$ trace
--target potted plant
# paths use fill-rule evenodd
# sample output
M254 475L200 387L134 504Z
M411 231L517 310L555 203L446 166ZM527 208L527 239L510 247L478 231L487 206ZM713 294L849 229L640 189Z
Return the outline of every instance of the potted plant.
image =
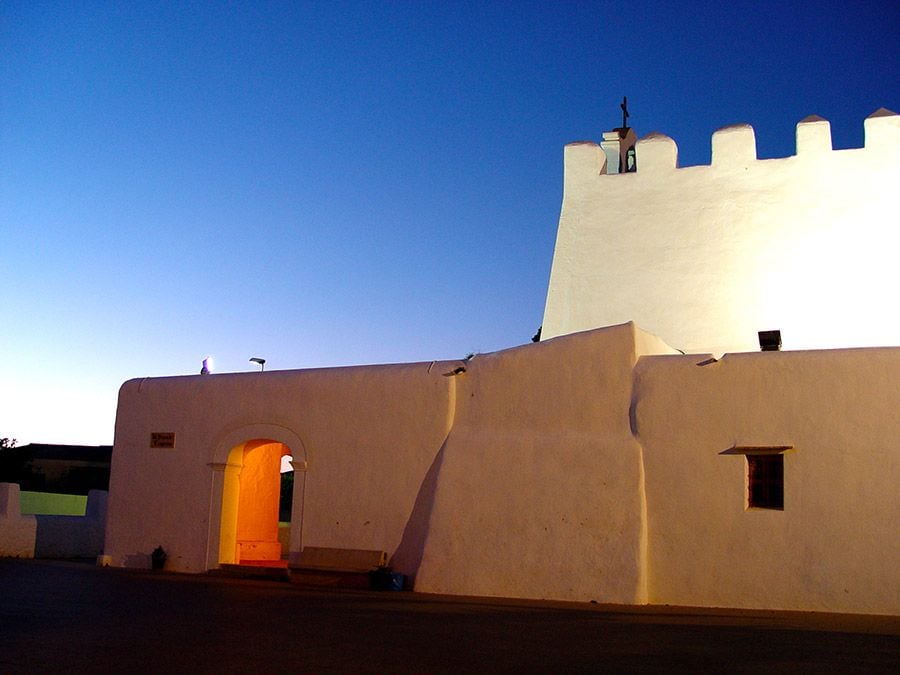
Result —
M161 545L158 545L151 554L151 566L153 570L163 570L167 559L167 554Z
M394 591L399 591L404 589L405 581L405 575L394 572L390 566L379 566L369 572L370 589L375 590L383 591L387 590Z

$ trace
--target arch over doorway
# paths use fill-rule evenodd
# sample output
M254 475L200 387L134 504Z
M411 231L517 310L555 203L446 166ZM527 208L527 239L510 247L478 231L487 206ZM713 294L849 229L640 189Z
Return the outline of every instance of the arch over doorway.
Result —
M275 563L281 560L281 545L278 534L281 459L292 451L283 443L269 439L253 439L233 447L226 462L222 506L222 514L220 530L219 563L241 564L270 562Z
M291 456L293 465L305 470L306 454L302 441L289 429L277 425L259 424L240 428L226 434L217 442L213 455L215 461L209 465L213 469L209 535L207 554L207 569L227 564L276 562L281 560L282 549L278 534L279 529L278 518L281 461L283 456ZM294 506L291 527L292 550L300 547L305 480L297 478L294 482L293 495Z

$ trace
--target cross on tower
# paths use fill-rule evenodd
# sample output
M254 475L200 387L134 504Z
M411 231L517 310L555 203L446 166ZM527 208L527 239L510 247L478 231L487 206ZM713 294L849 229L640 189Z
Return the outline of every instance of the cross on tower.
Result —
M620 106L623 116L622 129L628 128L627 119L630 115L627 109L627 97L623 95L623 100Z

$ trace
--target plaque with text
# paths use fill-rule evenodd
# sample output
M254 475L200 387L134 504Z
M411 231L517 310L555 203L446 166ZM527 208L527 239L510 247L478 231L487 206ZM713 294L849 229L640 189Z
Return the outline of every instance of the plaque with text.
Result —
M175 432L152 432L151 435L150 448L165 448L170 449L175 447Z

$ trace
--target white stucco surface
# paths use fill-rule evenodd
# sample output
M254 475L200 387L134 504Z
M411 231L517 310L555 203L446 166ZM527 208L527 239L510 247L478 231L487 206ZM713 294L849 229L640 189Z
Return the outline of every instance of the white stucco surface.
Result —
M457 362L137 380L126 383L121 390L112 467L104 564L149 566L149 552L161 544L169 554L168 569L197 572L216 567L223 498L222 469L231 449L251 439L269 439L290 445L297 468L290 547L294 559L302 547L386 552L390 564L425 592L580 600L630 604L650 603L882 613L900 613L896 573L900 419L900 348L735 354L719 359L678 355L658 338L626 324L562 337ZM747 509L747 461L734 447L785 448L784 510ZM175 432L176 448L149 448L153 431Z
M564 192L542 330L543 339L597 327L632 321L683 351L700 353L757 350L757 331L781 329L785 349L900 345L900 317L894 309L900 276L896 262L900 204L900 117L882 109L865 120L865 148L832 151L829 122L813 116L797 125L797 155L788 158L757 160L753 128L743 124L724 128L712 135L712 165L678 168L675 141L655 132L637 142L637 173L606 175L604 154L597 144L583 142L566 146Z
M21 516L20 501L20 485L13 483L0 483L0 556L31 558L34 554L36 532L37 526L35 516L31 515Z
M95 558L102 553L107 517L107 492L103 490L91 490L88 495L85 514L81 516L53 515L36 515L37 527L34 555L39 558Z
M643 357L636 365L634 411L636 437L644 449L648 520L648 600L654 603L896 614L900 609L900 539L897 535L900 507L900 348L733 354L711 363L698 356ZM747 463L743 455L721 454L734 446L792 446L784 455L784 510L747 508Z
M476 357L458 377L456 421L446 444L423 562L415 586L426 592L563 599L589 599L617 603L645 603L642 472L640 447L631 435L628 415L637 330L629 324ZM672 352L657 340L654 353Z
M196 572L217 566L224 465L233 446L260 437L288 444L296 465L307 467L296 475L291 540L292 552L302 545L395 550L400 543L422 481L447 433L448 380L440 374L447 364L426 364L144 379L125 382L120 392L110 486L106 552L111 565L149 566L149 553L159 544L169 553L167 569ZM175 432L177 446L172 449L149 448L152 432Z

